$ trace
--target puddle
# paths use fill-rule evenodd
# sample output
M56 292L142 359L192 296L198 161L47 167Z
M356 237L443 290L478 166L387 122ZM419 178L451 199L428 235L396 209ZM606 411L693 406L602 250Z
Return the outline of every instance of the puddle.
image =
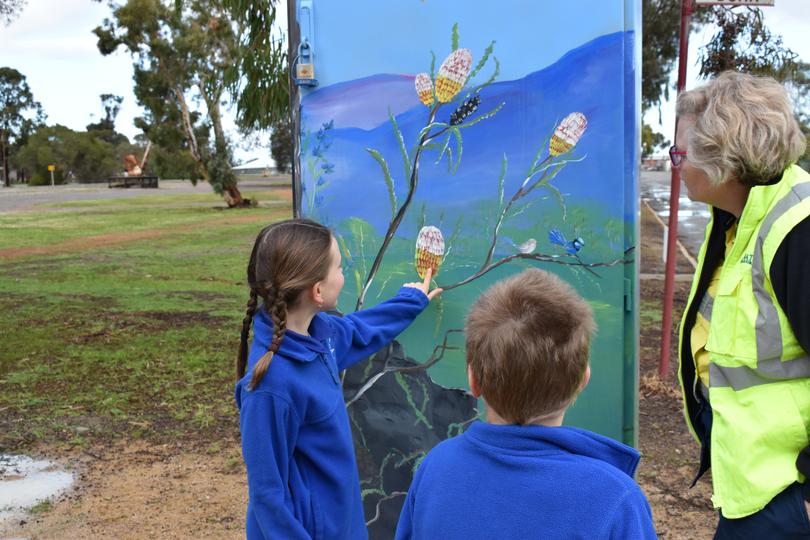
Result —
M35 460L26 456L0 454L0 525L4 524L13 518L18 517L25 510L41 502L59 495L69 488L73 482L73 474L57 469L53 463L45 460Z
M708 210L691 210L679 209L678 216L680 222L680 218L692 218L697 217L704 218L708 220L710 216ZM669 214L669 210L663 210L656 213L660 216L668 218Z

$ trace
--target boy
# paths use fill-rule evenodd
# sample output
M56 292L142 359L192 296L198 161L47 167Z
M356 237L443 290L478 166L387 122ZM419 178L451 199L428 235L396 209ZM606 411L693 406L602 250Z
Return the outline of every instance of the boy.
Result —
M486 402L487 423L476 421L463 435L441 442L423 459L409 491L397 528L396 539L514 539L537 538L639 539L656 538L649 504L632 477L640 457L637 451L611 439L580 429L562 426L565 411L588 382L590 374L588 360L590 341L595 328L591 307L568 285L554 275L532 268L491 287L473 304L466 323L468 378L472 394Z

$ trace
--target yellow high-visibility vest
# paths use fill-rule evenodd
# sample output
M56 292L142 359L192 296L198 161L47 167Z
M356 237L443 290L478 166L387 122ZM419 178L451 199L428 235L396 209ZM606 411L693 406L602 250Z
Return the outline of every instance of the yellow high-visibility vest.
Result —
M787 168L778 184L752 187L739 222L734 245L723 263L711 312L711 324L705 349L709 352L709 398L713 416L710 440L714 506L727 518L740 518L761 510L772 498L794 482L804 480L794 464L800 451L807 446L810 427L810 357L798 342L775 296L770 279L770 267L777 249L791 230L810 215L810 175L796 165ZM695 297L705 258L711 224L698 258L698 266L680 329L680 342L683 347L684 323ZM684 387L682 365L678 370L684 397L694 389ZM687 411L686 417L691 431L697 437Z

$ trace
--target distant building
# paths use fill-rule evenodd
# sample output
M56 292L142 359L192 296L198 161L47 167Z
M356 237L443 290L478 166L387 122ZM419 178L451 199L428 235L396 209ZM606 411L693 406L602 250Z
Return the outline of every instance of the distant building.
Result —
M643 158L641 164L641 169L649 171L671 171L671 164L670 160L668 156L660 157L662 156L655 156L647 158Z
M240 176L271 176L279 174L275 164L275 163L268 159L255 159L247 162L241 165L233 167L233 171Z

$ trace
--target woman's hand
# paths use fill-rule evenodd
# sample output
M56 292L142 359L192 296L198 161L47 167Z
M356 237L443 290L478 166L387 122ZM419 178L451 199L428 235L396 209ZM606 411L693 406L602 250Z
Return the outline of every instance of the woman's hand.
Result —
M428 268L426 272L425 277L423 282L418 282L406 283L402 286L406 287L415 288L423 292L427 297L429 301L439 295L444 290L440 288L436 288L430 291L430 285L432 274L432 268Z

